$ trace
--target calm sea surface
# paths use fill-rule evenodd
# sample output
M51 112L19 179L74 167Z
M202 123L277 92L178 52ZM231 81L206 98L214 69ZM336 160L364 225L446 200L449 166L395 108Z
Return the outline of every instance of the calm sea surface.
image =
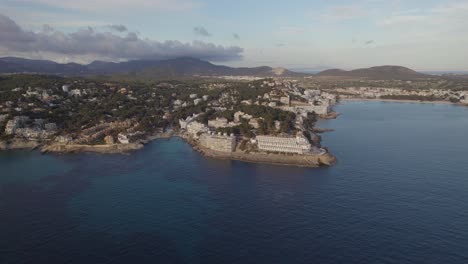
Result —
M179 139L159 140L130 155L103 155L85 154L63 155L42 155L38 152L20 151L0 153L0 263L286 263L468 263L468 108L448 105L388 103L376 102L352 102L336 107L343 115L337 120L323 121L320 126L337 130L323 135L324 142L340 160L336 167L315 169L282 167L205 159Z

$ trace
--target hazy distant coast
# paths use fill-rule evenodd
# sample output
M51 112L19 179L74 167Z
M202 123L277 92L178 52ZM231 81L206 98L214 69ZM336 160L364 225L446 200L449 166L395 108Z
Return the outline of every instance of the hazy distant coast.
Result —
M385 102L404 103L414 103L433 104L454 104L454 103L447 101L440 101L442 100L434 101L429 101L413 100L393 99L381 99L377 98L373 99L365 98L344 98L339 100L342 102L346 102L361 101L370 101Z

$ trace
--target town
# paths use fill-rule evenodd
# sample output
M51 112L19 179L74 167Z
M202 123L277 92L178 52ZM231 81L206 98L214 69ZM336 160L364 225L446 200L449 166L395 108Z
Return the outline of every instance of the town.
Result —
M57 77L12 75L3 77L0 106L1 139L5 148L41 147L49 151L67 152L82 149L78 146L91 146L86 149L112 152L133 149L150 138L156 138L162 135L178 135L201 148L222 153L259 153L318 156L327 154L327 150L321 147L320 138L313 130L317 119L333 116L332 107L338 100L335 95L316 89L304 89L297 80L264 79L256 80L211 80L159 82L154 84L106 82L79 78L73 79Z
M468 92L448 89L420 89L375 87L366 82L356 85L356 81L343 85L331 86L309 78L236 78L227 76L223 78L203 78L181 81L160 81L152 83L114 81L94 79L57 77L19 74L2 77L0 97L0 148L7 149L41 147L43 151L60 152L89 151L112 153L138 149L151 139L176 135L183 138L201 152L213 157L270 162L278 157L310 157L312 165L331 164L334 160L326 148L321 146L319 130L314 126L319 118L336 118L338 114L333 112L333 106L341 100L352 99L382 99L433 101L445 101L453 103L468 104Z

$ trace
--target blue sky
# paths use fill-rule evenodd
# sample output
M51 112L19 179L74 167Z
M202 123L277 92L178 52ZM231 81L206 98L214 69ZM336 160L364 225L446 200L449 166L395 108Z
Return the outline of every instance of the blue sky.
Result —
M42 42L52 43L57 42L57 38L44 40L43 25L46 24L62 37L69 38L69 34L92 27L93 31L86 33L107 32L115 36L108 39L119 42L131 32L135 32L141 47L152 44L158 46L158 51L175 56L180 49L183 55L192 55L234 66L251 66L266 65L313 69L335 67L347 69L387 64L402 65L421 70L468 70L468 0L423 1L371 0L345 1L341 0L239 1L216 0L83 0L79 1L55 0L0 0L0 14L7 17L6 21L13 21L25 32L36 32L41 44L18 45L11 42L2 44L0 31L0 56L13 55L48 58L60 61L88 62L94 59L120 60L129 57L150 56L156 47L143 51L135 50L117 59L119 51L103 54L102 49L85 45L90 51L73 48L69 55L65 47L47 48ZM112 31L108 25L123 25L129 30L122 32ZM173 44L170 51L165 50L165 40L178 41L176 49ZM10 37L16 41L21 38L15 37L11 32ZM129 44L115 46L128 48ZM43 47L30 50L32 46Z

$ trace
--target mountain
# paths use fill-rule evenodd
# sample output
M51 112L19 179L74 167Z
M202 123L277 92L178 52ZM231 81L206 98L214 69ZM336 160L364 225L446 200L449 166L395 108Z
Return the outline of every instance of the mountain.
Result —
M87 68L82 65L76 63L60 64L55 62L44 60L34 60L19 58L9 57L4 58L0 58L0 73L40 73L47 74L70 75L79 75L87 73Z
M209 62L198 59L187 57L164 60L138 60L115 63L111 62L96 61L86 65L82 65L74 63L62 64L50 61L42 60L35 60L7 57L9 58L0 58L0 74L11 73L35 73L61 75L73 75L77 76L94 75L129 74L136 76L141 76L157 78L162 77L166 78L170 77L193 76L220 76L227 75L240 76L244 75L249 76L259 76L263 77L272 76L292 77L303 76L307 74L297 73L281 68L273 68L265 66L252 68L234 68L226 66L216 65Z
M339 69L332 69L323 71L317 74L317 76L336 77L364 78L373 79L384 80L388 80L395 79L402 80L421 79L434 78L434 76L423 74L402 66L376 66L378 67L365 68L348 71L343 70Z

